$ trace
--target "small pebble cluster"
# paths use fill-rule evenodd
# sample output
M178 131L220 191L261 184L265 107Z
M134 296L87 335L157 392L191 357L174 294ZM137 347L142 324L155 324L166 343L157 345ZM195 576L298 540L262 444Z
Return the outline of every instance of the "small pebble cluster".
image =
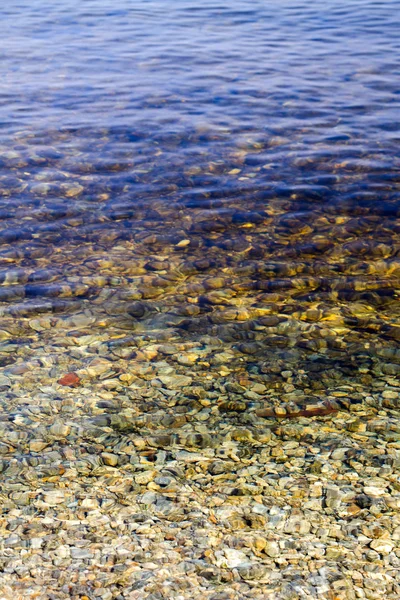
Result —
M358 375L344 382L285 369L251 374L240 365L240 355L230 363L218 358L217 371L206 366L205 350L197 362L192 362L195 352L170 343L145 346L135 359L93 356L79 369L54 378L54 370L63 371L63 361L52 364L52 357L29 363L1 377L2 397L0 463L2 471L1 570L0 598L142 600L205 598L209 600L299 598L375 599L399 597L400 537L400 428L397 417L400 398L400 381L383 373L361 384ZM337 408L330 415L315 413L327 403ZM294 413L299 404L314 413L307 417ZM266 417L257 415L267 406L271 409Z

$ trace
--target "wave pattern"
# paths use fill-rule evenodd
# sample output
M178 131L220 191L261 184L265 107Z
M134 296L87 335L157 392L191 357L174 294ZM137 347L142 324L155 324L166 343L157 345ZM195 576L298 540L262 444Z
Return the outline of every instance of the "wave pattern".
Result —
M72 0L60 4L36 1L0 10L6 33L2 49L3 86L0 95L0 301L4 362L9 364L11 340L22 355L44 334L51 348L73 319L114 338L134 329L133 346L145 334L156 340L164 335L196 343L207 334L229 346L236 356L251 355L260 362L271 355L293 362L383 356L397 369L398 318L400 202L399 119L398 62L400 18L394 2L265 3L257 0L249 9L234 0L221 7L205 0L195 7L189 2L119 2L116 10L97 0L82 4ZM24 7L24 28L14 17Z

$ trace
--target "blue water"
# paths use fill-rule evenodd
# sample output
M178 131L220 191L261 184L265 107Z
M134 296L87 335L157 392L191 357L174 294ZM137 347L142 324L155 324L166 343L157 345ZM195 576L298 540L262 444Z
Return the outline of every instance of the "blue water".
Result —
M4 135L22 128L32 131L63 127L107 127L126 126L178 132L195 125L228 127L237 132L262 134L272 131L298 131L300 142L333 144L331 137L344 134L358 135L364 144L397 142L399 126L399 41L400 15L397 1L329 1L322 3L291 1L245 3L233 0L220 4L204 0L195 3L183 0L141 1L118 0L114 7L102 0L50 2L45 0L32 0L28 2L12 2L0 9L2 27L1 68L2 83L0 116Z
M309 306L340 314L350 329L341 346L352 354L370 350L379 335L379 343L391 345L397 334L399 273L400 95L399 85L400 15L397 2L337 1L318 3L292 0L248 3L231 0L219 5L207 0L119 1L112 7L105 0L55 2L32 0L1 7L0 120L0 313L24 317L19 326L35 338L26 320L36 314L91 311L124 316L132 324L129 301L158 299L156 310L150 310L146 330L161 326L153 314L164 314L163 328L175 312L189 313L194 322L173 334L193 338L202 330L232 342L214 323L236 321L233 315L218 316L228 306L272 307L274 312L297 315L300 339L304 312ZM225 276L226 298L203 297L205 278ZM258 339L263 333L236 332L234 338ZM375 318L374 323L357 320L360 311ZM122 317L115 318L108 331L122 327ZM194 316L188 303L200 311Z

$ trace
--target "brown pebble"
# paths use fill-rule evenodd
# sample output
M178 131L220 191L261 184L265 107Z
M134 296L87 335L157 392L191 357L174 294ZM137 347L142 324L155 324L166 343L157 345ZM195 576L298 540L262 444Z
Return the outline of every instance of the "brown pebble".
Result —
M327 400L321 404L304 410L300 410L296 412L287 411L284 415L274 408L270 409L261 409L256 411L257 416L265 418L292 418L305 417L324 416L332 414L338 412L339 409L338 406Z
M79 386L81 381L79 377L75 374L77 373L70 372L65 375L58 380L58 383L64 386L74 387L78 387Z

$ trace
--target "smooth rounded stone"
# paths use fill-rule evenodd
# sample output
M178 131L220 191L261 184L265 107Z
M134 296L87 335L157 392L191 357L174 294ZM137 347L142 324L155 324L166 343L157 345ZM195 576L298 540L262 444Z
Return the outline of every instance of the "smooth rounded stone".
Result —
M39 319L30 319L29 324L30 328L38 332L40 332L51 329L52 325L51 320L50 318L43 318Z
M248 390L244 393L244 397L252 402L258 402L263 398L260 395L249 390Z
M154 482L159 486L163 488L166 488L171 486L176 483L174 478L173 478L169 476L157 476L159 477L155 477Z
M50 191L52 187L50 183L41 182L41 183L36 184L31 186L30 190L32 194L38 195L42 195L46 196Z
M229 392L233 393L242 394L246 391L245 387L235 382L231 383L232 382L228 382L225 386L226 391Z
M25 506L29 505L31 500L30 493L29 491L22 491L18 492L14 492L11 496L12 501L18 506Z
M185 352L187 353L181 352L176 355L176 359L178 363L184 366L191 366L195 364L199 359L199 355L195 353Z
M54 551L57 556L63 559L68 558L71 554L71 547L65 544L61 544Z
M254 355L262 351L262 347L260 343L252 342L248 342L246 343L241 343L237 345L237 349L242 353L246 355Z
M180 443L187 447L200 448L212 448L217 445L219 440L217 436L213 436L207 433L191 433L193 434L184 435L179 438Z
M375 497L379 497L383 496L387 494L387 491L386 486L389 484L385 484L384 483L385 487L369 486L364 486L363 490L365 495L369 496L373 498Z
M345 458L349 449L350 448L337 448L332 452L331 457L334 461L335 460L343 461Z
M64 193L66 197L75 197L79 195L83 192L84 188L83 186L76 182L70 183L62 183L61 185L61 189L63 193Z
M303 518L300 516L291 515L287 520L284 526L283 530L285 533L289 533L293 534L295 533L306 534L310 532L312 524L310 521Z
M62 423L54 423L49 429L49 433L56 438L62 438L67 437L71 430L71 427Z
M220 352L216 354L213 355L211 359L213 364L220 365L227 365L231 362L234 357L234 353L227 351L223 352Z
M392 363L388 363L381 366L383 374L392 375L399 375L400 373L400 365L398 364Z
M118 465L118 456L112 453L106 452L101 452L101 457L103 461L107 466L111 466L114 467Z
M385 498L385 502L386 502L389 508L396 510L400 509L400 494L392 494L389 498Z
M81 383L81 381L78 375L74 372L70 372L60 378L57 382L58 383L63 386L72 387L78 387Z
M21 538L19 535L15 534L11 534L11 535L4 539L4 546L7 548L12 548L20 546L21 542Z
M181 461L185 463L194 463L204 461L205 456L203 453L197 452L192 452L184 450L179 450L176 454L176 460ZM211 449L207 448L207 452L213 451ZM207 457L211 457L208 453Z
M108 372L112 368L112 363L110 360L98 357L90 361L90 363L84 368L87 374L92 377L96 377Z
M252 384L251 387L250 391L256 394L261 395L265 394L267 392L267 388L264 384L260 383L254 383L256 384Z
M31 549L36 550L40 549L43 545L44 541L43 538L38 537L34 537L30 539L30 545Z
M207 397L207 393L206 389L202 386L192 386L186 389L185 393L187 396L202 400L206 398Z
M220 570L212 566L208 566L207 568L198 571L200 577L202 577L212 582L219 582L221 579L221 575Z
M249 563L247 555L242 551L230 548L226 548L222 551L216 553L217 558L215 564L219 567L232 569L237 567L240 565L248 565Z
M229 473L231 469L234 465L231 461L227 461L217 460L215 461L214 461L209 464L207 469L210 474L214 476L219 475L225 473Z
M95 510L99 508L99 501L95 498L84 498L81 503L81 507L87 509L91 510Z

